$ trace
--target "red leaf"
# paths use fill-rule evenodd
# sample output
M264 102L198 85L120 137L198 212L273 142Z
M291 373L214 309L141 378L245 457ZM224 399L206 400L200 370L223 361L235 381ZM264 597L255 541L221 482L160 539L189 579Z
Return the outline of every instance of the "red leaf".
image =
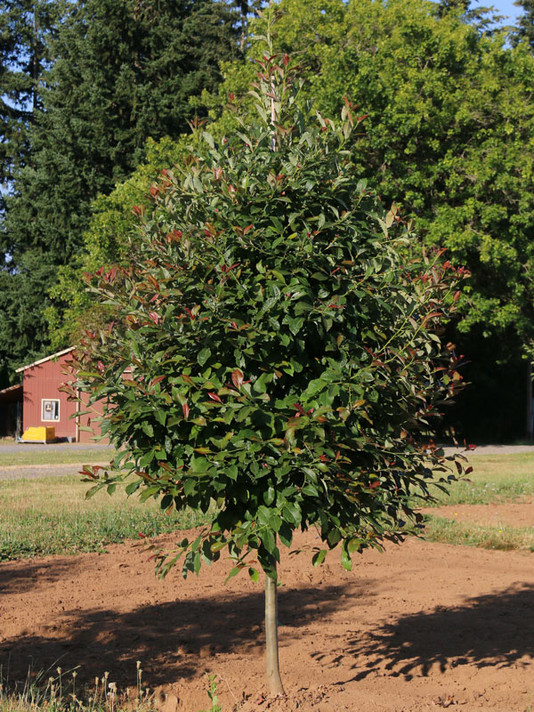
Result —
M222 403L222 401L218 395L212 392L208 392L208 394L209 398L217 402Z
M239 369L235 369L232 373L231 377L233 383L236 388L240 388L243 383L244 377L243 372Z
M149 316L155 325L158 325L160 320L160 319L159 315L155 312L149 312Z
M187 420L189 416L190 410L188 405L186 401L182 406L183 414L185 419Z

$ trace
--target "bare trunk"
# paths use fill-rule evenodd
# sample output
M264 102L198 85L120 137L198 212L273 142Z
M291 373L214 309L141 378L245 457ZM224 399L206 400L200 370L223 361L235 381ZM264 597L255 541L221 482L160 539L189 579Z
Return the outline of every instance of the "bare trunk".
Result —
M265 619L266 641L267 673L267 677L269 689L271 695L285 695L280 675L279 664L278 639L277 602L277 576L273 579L266 575L265 596ZM276 571L276 562L273 563Z

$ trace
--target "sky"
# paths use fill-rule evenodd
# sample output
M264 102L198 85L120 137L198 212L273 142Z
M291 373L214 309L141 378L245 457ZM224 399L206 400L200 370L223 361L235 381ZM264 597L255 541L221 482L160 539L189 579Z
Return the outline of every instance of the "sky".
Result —
M471 4L474 9L477 5L487 7L492 6L497 10L499 14L508 16L509 20L504 24L513 24L518 15L522 14L522 8L515 6L513 0L478 0L478 3L476 0Z

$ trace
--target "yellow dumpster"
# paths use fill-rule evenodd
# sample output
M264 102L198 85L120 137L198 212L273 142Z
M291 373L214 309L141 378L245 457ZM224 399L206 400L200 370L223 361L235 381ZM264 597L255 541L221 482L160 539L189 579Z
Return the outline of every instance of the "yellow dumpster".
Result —
M55 441L55 428L51 426L41 426L37 427L28 427L21 437L22 442L32 442L47 443Z

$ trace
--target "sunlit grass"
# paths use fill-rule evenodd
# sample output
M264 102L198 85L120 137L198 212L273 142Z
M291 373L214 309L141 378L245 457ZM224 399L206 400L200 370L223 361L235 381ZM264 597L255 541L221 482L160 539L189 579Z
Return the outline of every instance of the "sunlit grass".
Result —
M504 525L500 526L489 526L472 523L467 523L440 517L430 516L427 520L424 532L424 538L429 541L459 545L464 545L493 550L512 551L510 550L534 551L534 527L528 527L516 528Z
M110 447L90 446L49 445L45 448L35 448L30 444L19 444L15 451L4 451L0 448L0 467L7 467L31 465L78 464L90 464L98 462L109 462L114 455L114 449Z
M438 507L442 505L483 505L499 503L529 501L534 495L534 453L524 452L520 453L488 455L476 452L469 455L469 462L473 467L473 472L469 474L467 480L454 483L448 489L448 493L436 492L437 502L430 506ZM435 515L428 516L424 532L424 538L429 541L506 551L511 550L534 551L534 527L514 527L507 525L492 525L463 522L440 517L438 508Z
M89 500L84 499L89 485L81 481L79 476L68 476L21 480L0 481L0 561L10 560L52 554L74 553L104 550L106 545L137 537L141 533L147 537L193 527L206 520L205 515L190 510L180 513L164 514L155 501L140 503L137 497L128 497L119 489L111 498L104 490Z
M473 454L469 456L469 464L473 466L473 472L469 474L466 481L454 483L448 490L448 494L436 491L437 506L444 504L485 504L515 500L534 496L534 453L524 453L487 455L483 454Z

